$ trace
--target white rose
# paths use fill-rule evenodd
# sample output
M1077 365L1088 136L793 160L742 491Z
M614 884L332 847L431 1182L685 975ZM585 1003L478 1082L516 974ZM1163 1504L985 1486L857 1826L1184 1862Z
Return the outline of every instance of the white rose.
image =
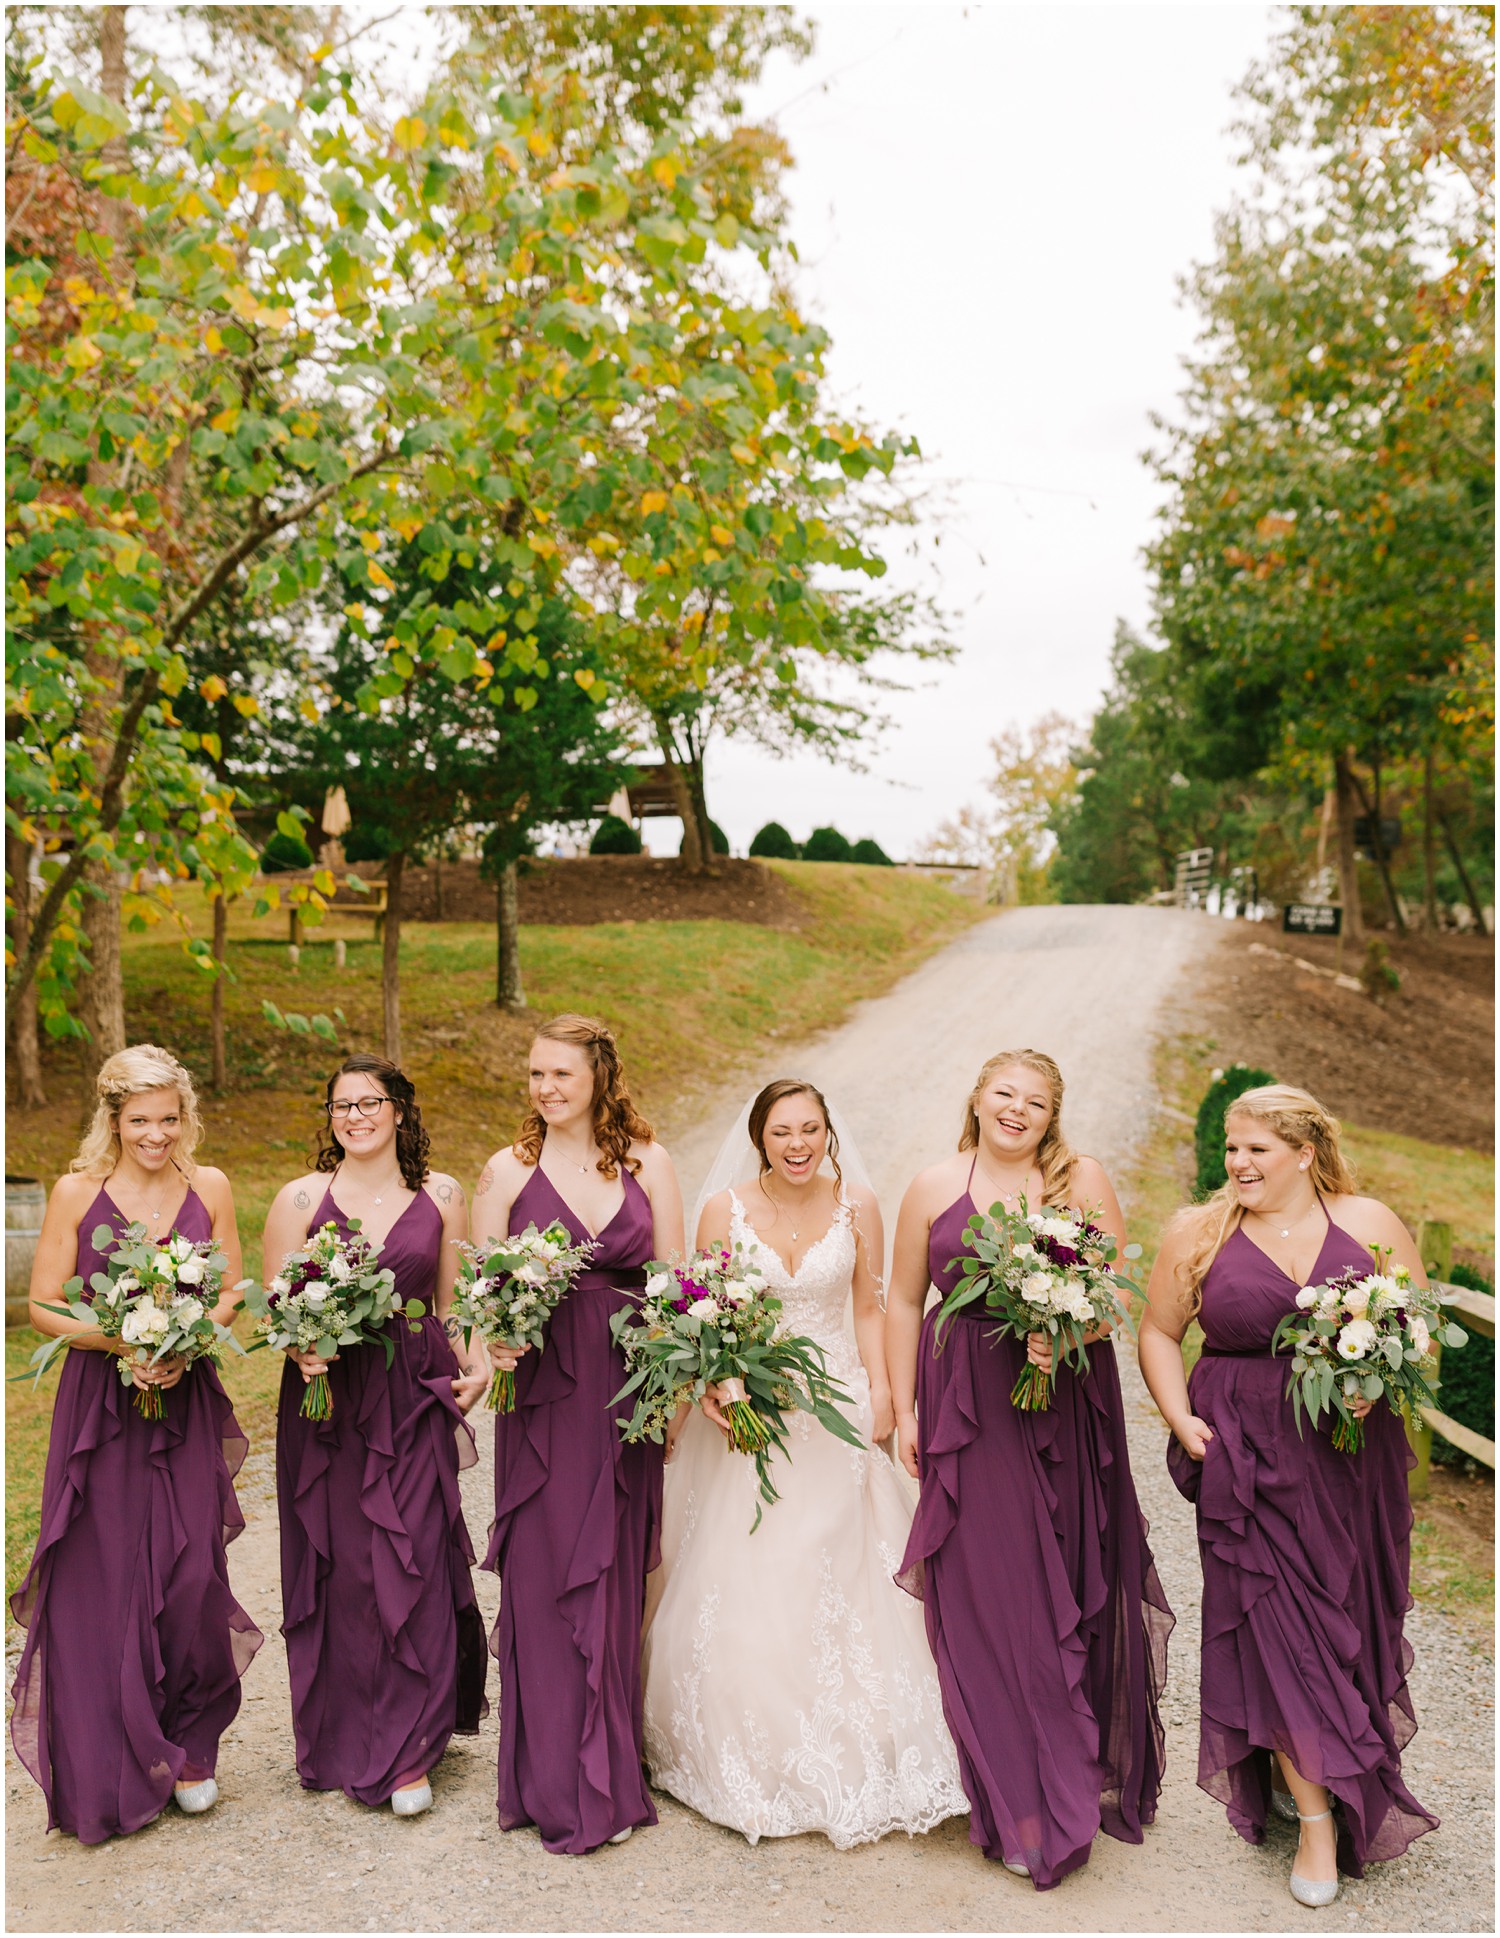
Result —
M196 1298L188 1297L175 1300L170 1312L175 1325L190 1326L196 1324L204 1315L205 1308L202 1302Z
M712 1297L703 1297L694 1301L688 1308L689 1315L704 1320L716 1318L719 1314L719 1306Z
M179 1283L191 1285L202 1284L207 1272L207 1262L199 1255L195 1253L185 1260L177 1267L176 1276Z
M290 1282L283 1276L279 1274L272 1279L268 1289L279 1297L286 1297L290 1290Z
M1344 1326L1337 1339L1337 1350L1341 1357L1352 1360L1366 1357L1375 1349L1377 1342L1376 1329L1367 1319L1355 1319Z
M152 1336L150 1308L140 1307L127 1312L124 1318L120 1335L129 1343L142 1343L148 1341Z
M669 1272L656 1272L648 1276L645 1289L647 1295L654 1298L662 1297L673 1289L675 1282L674 1275Z
M347 1282L353 1275L353 1268L347 1258L340 1253L335 1255L328 1261L327 1270L328 1278L339 1283Z
M331 1295L330 1288L320 1282L315 1282L305 1287L300 1297L300 1302L309 1310L317 1313L326 1303Z
M1037 1256L1034 1246L1029 1243L1020 1243L1012 1247L1013 1256L1022 1260Z
M1045 1272L1035 1272L1027 1275L1023 1280L1021 1286L1022 1296L1032 1303L1040 1303L1048 1299L1051 1293L1053 1282L1050 1275Z
M1306 1311L1317 1305L1321 1295L1319 1288L1312 1286L1305 1286L1297 1293L1295 1303L1299 1309Z
M1066 1218L1052 1217L1043 1220L1039 1228L1041 1235L1070 1248L1075 1248L1080 1235L1078 1226L1072 1221Z
M753 1296L754 1289L745 1279L735 1278L724 1281L722 1289L723 1294L736 1306L741 1306Z
M1425 1320L1420 1315L1412 1314L1408 1322L1408 1342L1424 1356L1429 1352L1431 1342L1429 1329Z
M1343 1296L1343 1302L1347 1310L1357 1318L1363 1318L1368 1311L1371 1298L1371 1281L1363 1280L1346 1290Z
M120 1275L113 1283L111 1290L112 1296L119 1297L138 1291L140 1287L140 1280L133 1272L127 1272Z
M542 1238L534 1243L532 1250L535 1257L546 1262L554 1262L560 1257L562 1248L554 1241Z
M171 1239L167 1248L169 1256L176 1262L180 1263L193 1255L192 1242L179 1234Z
M521 1266L514 1275L520 1282L537 1285L546 1283L550 1275L545 1263L539 1260L531 1260Z

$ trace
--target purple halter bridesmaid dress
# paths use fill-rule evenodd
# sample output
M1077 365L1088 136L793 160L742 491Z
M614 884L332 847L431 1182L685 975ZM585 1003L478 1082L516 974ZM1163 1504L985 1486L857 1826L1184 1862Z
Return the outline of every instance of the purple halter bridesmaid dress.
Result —
M389 1322L393 1362L376 1343L344 1349L328 1370L334 1411L323 1423L300 1417L304 1381L294 1361L285 1363L278 1414L277 1461L284 1623L299 1777L305 1789L338 1790L366 1805L378 1805L436 1765L453 1733L474 1734L486 1709L484 1637L470 1572L474 1557L462 1511L458 1473L478 1457L451 1390L458 1363L432 1303L442 1236L442 1216L426 1190L418 1190L380 1247L380 1262L393 1270L400 1299L420 1299L428 1310L415 1333L403 1319ZM349 1227L329 1188L308 1227Z
M248 1447L214 1367L199 1361L163 1394L164 1418L144 1419L111 1354L76 1349L65 1354L54 1408L43 1487L40 1534L29 1573L10 1605L27 1636L13 1688L12 1739L19 1759L47 1795L48 1823L92 1844L137 1830L162 1812L177 1782L199 1782L215 1773L220 1737L240 1709L242 1676L263 1638L230 1592L224 1547L244 1526L232 1484ZM122 1235L129 1222L102 1188L78 1226L77 1270L87 1283L107 1262L89 1241L101 1223ZM191 1188L172 1230L195 1241L212 1238L212 1216Z
M611 1402L628 1375L608 1330L611 1315L639 1294L653 1246L650 1199L635 1178L625 1171L623 1204L598 1236L596 1250L548 1321L545 1343L517 1363L515 1412L496 1416L496 1516L485 1566L500 1575L502 1601L490 1644L500 1667L499 1823L504 1830L535 1823L548 1850L582 1855L628 1828L657 1822L642 1768L642 1692L640 1657L646 1574L658 1565L663 1451L650 1443L623 1444ZM510 1232L561 1220L577 1243L592 1236L537 1166L511 1206Z
M1174 1437L1168 1445L1168 1466L1180 1490L1196 1503L1203 1576L1199 1785L1225 1805L1231 1823L1250 1843L1262 1842L1271 1785L1270 1748L1284 1752L1303 1776L1326 1787L1335 1801L1339 1869L1358 1877L1367 1862L1397 1857L1439 1821L1412 1797L1401 1779L1400 1753L1417 1729L1406 1679L1413 1653L1404 1636L1412 1515L1406 1477L1412 1461L1401 1420L1383 1400L1364 1419L1364 1449L1351 1456L1334 1450L1328 1425L1299 1432L1286 1391L1288 1364L1269 1349L1276 1323L1294 1307L1298 1285L1240 1229L1234 1230L1203 1278L1200 1319L1206 1343L1188 1384L1193 1411L1214 1431L1203 1461L1195 1463ZM1308 1283L1322 1283L1346 1269L1375 1270L1371 1253L1331 1221Z
M917 1380L921 1493L899 1581L924 1600L926 1624L971 1814L970 1838L993 1860L1025 1864L1037 1889L1048 1889L1086 1862L1097 1831L1137 1844L1155 1814L1165 1756L1159 1703L1173 1618L1159 1584L1130 1472L1119 1374L1112 1342L1093 1344L1086 1378L1061 1369L1047 1411L1023 1412L1012 1405L1009 1393L1025 1362L1025 1341L998 1336L984 1316L959 1315L935 1347L936 1306L923 1318ZM929 1266L932 1282L944 1295L956 1285L973 1203L966 1192L930 1227Z

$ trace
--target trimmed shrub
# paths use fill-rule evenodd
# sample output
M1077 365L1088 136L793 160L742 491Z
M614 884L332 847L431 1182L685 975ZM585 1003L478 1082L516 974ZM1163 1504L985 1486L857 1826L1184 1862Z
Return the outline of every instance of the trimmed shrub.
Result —
M851 860L853 852L847 839L834 828L824 827L814 829L802 851L802 859L809 861L828 862L847 862Z
M866 837L856 842L851 851L851 858L854 862L866 865L893 866L891 859L873 838Z
M798 859L800 850L786 829L777 821L770 821L757 831L749 845L748 853L753 858Z
M630 824L614 815L606 815L593 835L589 845L589 855L639 855L642 851L641 837Z
M286 835L278 830L270 838L261 852L260 867L264 874L310 868L314 861L312 850L303 839Z
M1218 1074L1205 1094L1197 1113L1195 1133L1196 1159L1196 1199L1203 1201L1228 1180L1224 1164L1224 1125L1228 1108L1235 1098L1247 1090L1278 1081L1272 1073L1238 1062Z
M709 824L713 854L727 857L730 853L730 845L727 837L717 823L711 820ZM679 859L683 851L680 846L679 851Z
M1495 1341L1466 1326L1468 1340L1462 1348L1443 1350L1440 1363L1440 1385L1437 1397L1438 1409L1486 1438L1495 1438ZM1477 1465L1470 1457L1435 1433L1432 1442L1432 1460L1445 1465L1466 1468ZM1494 1284L1477 1270L1459 1262L1452 1267L1451 1283L1493 1295Z

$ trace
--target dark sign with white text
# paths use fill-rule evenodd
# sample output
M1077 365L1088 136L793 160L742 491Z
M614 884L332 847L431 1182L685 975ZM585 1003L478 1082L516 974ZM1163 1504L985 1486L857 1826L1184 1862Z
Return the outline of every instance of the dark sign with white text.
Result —
M1283 932L1315 934L1337 935L1341 932L1342 910L1339 905L1289 904L1283 908Z

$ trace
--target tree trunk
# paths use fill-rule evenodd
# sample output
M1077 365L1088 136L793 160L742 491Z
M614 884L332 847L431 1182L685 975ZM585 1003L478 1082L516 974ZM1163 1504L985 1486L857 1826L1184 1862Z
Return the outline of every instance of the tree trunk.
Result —
M89 1034L84 1049L84 1078L91 1113L93 1084L102 1063L126 1047L122 967L120 941L122 890L113 861L90 862L84 872L80 924L91 966L79 979L78 1018Z
M696 807L686 771L671 751L670 738L661 724L657 722L657 738L667 776L683 828L681 859L685 868L692 872L701 872L705 865L705 850L701 835Z
M1436 887L1436 834L1433 797L1434 755L1430 746L1423 753L1423 841L1424 925L1429 933L1438 933L1439 922Z
M399 1064L401 1057L399 964L402 879L406 855L399 850L387 856L385 863L387 898L383 940L382 973L383 1019L383 1053L391 1061Z
M40 1108L46 1104L41 1072L37 993L34 980L10 1009L10 1038L17 1069L22 1103L27 1108ZM30 847L20 834L6 825L6 866L11 879L11 937L13 953L18 961L24 953L30 937L32 914L32 886L29 872L31 856Z
M1325 892L1321 882L1327 867L1327 851L1330 832L1336 825L1337 813L1337 794L1335 788L1325 788L1319 825L1316 866L1317 891L1320 895Z
M1465 896L1480 934L1489 934L1483 907L1471 878L1465 866L1447 814L1439 810L1438 817L1449 853L1459 877Z
M1337 856L1341 898L1343 906L1343 933L1353 943L1361 945L1366 937L1360 903L1354 835L1356 801L1352 768L1348 754L1338 753L1333 756L1337 813Z
M519 945L518 870L516 860L510 860L504 864L497 883L497 968L496 1003L499 1008L517 1011L526 1008L521 973Z
M702 755L695 755L685 768L685 772L700 852L704 865L709 872L714 872L716 856L712 829L706 803Z
M442 857L440 853L434 857L434 920L440 922L444 919L443 896Z
M215 1093L221 1093L227 1088L227 1070L225 1024L225 965L227 950L227 899L222 890L214 897L212 954L216 967L211 996L212 1085Z
M1371 843L1372 855L1380 875L1393 925L1401 935L1407 933L1407 925L1391 874L1385 849L1381 824L1383 804L1379 759L1372 762L1373 797L1367 796L1356 772L1351 768L1351 779L1371 825Z

